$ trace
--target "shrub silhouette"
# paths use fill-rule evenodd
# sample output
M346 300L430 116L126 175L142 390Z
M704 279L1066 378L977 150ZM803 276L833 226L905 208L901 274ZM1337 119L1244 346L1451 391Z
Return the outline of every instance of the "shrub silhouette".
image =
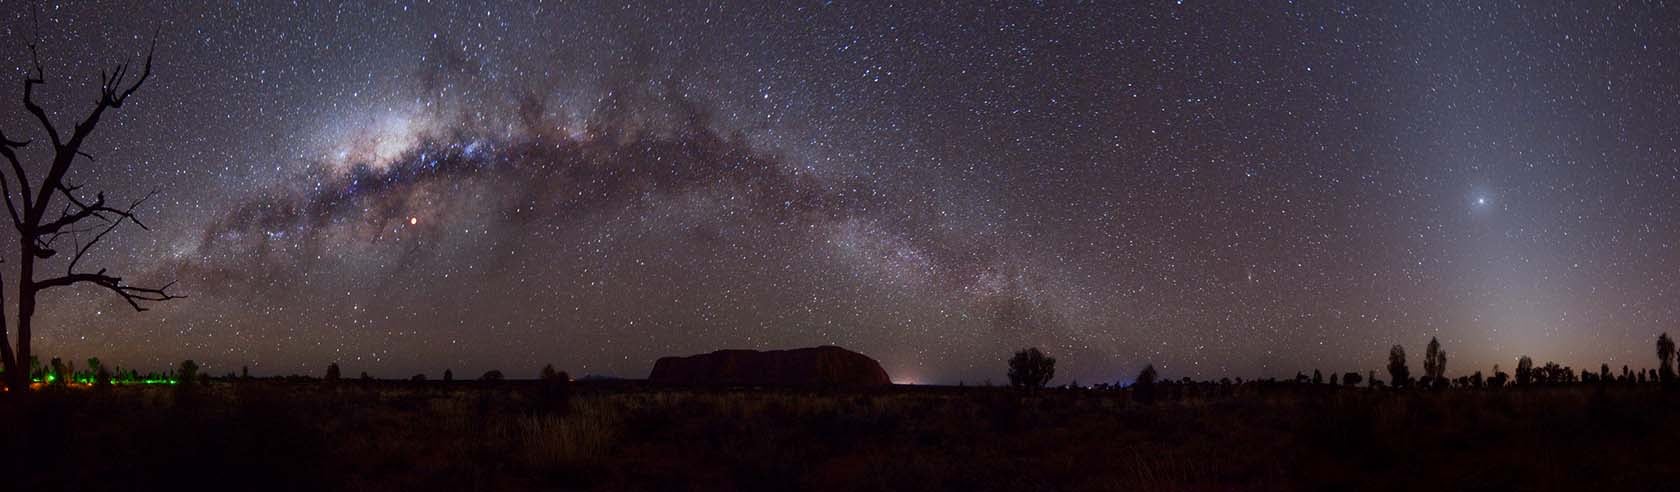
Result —
M334 382L339 381L341 377L341 373L339 365L335 362L332 362L327 368L324 379L330 382Z
M1675 379L1674 361L1676 352L1675 344L1666 332L1660 335L1657 341L1657 352L1660 364L1658 371L1658 381L1667 386L1672 386Z
M498 370L490 370L482 375L480 379L482 381L502 381L504 377L502 372Z
M556 371L552 365L548 364L543 367L539 374L540 378L541 388L538 399L539 412L546 413L566 414L569 410L570 383L570 375L563 371Z
M443 372L443 382L452 382L454 378L453 379L453 374L451 370L447 369Z
M1402 388L1408 385L1410 381L1410 374L1407 365L1405 351L1401 345L1394 345L1391 349L1387 368L1392 384L1395 388Z
M1037 348L1033 347L1016 353L1009 361L1008 377L1012 386L1033 390L1041 389L1053 378L1055 359L1047 356Z
M1149 404L1155 400L1158 375L1156 370L1152 364L1147 364L1140 372L1137 376L1132 386L1132 393L1135 400L1141 403Z
M373 378L366 372L364 371L360 373L359 379L364 382L371 381Z
M422 373L420 374L416 374L411 377L410 381L415 382L423 382L427 381L427 376Z
M1356 387L1364 381L1361 375L1356 372L1349 372L1342 376L1342 384L1351 387Z

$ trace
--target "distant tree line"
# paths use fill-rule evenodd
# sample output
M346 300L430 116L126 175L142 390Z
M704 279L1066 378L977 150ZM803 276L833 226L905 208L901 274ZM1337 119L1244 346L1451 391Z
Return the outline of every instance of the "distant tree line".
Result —
M1596 371L1589 368L1576 369L1549 361L1538 367L1529 355L1520 355L1513 373L1506 373L1496 363L1488 375L1479 370L1455 377L1447 375L1448 357L1439 340L1432 337L1425 347L1422 377L1412 376L1403 345L1390 347L1386 369L1388 380L1378 379L1376 371L1331 373L1327 382L1322 370L1313 369L1310 375L1298 371L1292 380L1225 378L1215 381L1197 381L1184 377L1176 381L1162 377L1152 364L1147 364L1130 382L1100 383L1087 388L1071 382L1062 388L1072 390L1130 390L1135 401L1147 403L1160 399L1166 393L1183 393L1186 389L1197 390L1245 385L1287 385L1406 390L1487 389L1584 384L1611 385L1661 385L1665 390L1680 387L1675 368L1677 355L1675 343L1667 333L1663 333L1656 340L1657 368L1632 369L1624 364L1616 371L1607 363L1601 363ZM1037 347L1018 351L1009 361L1009 378L1012 386L1033 390L1046 387L1055 374L1055 359L1046 355Z

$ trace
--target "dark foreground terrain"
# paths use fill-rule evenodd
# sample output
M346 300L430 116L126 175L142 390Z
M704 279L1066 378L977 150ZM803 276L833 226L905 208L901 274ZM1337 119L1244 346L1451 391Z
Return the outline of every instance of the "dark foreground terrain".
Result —
M898 388L868 391L662 388L627 382L578 383L559 395L534 382L292 382L222 381L184 393L168 386L48 389L25 398L0 395L0 450L5 490L565 490L569 489L946 490L1657 490L1680 478L1680 398L1653 387L1610 386L1405 392L1298 385L1216 387L1164 393L1153 405L1139 404L1125 391L1046 390L1033 396L1000 388Z

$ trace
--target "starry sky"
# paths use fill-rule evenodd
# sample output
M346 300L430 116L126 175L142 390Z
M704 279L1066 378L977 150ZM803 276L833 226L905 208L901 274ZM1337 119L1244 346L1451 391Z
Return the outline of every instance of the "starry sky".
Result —
M1291 377L1297 370L1379 371L1393 343L1419 355L1430 336L1442 339L1452 375L1511 365L1522 354L1578 367L1654 365L1652 339L1680 325L1680 14L1676 5L1361 2L1352 6L1219 2L1137 4L746 2L672 8L603 3L399 2L182 2L139 8L121 4L6 9L0 40L8 136L42 135L20 104L29 40L38 38L48 80L40 100L65 126L91 108L100 69L141 57L157 31L155 76L96 131L70 180L126 200L159 191L140 213L152 230L124 229L85 261L147 284L176 280L181 299L139 314L99 288L48 291L37 325L37 352L152 369L191 357L218 374L248 365L254 374L321 373L328 362L385 377L501 369L516 377L550 362L573 373L642 377L660 355L837 344L876 357L897 382L1002 382L1010 351L1036 345L1059 359L1056 383L1128 381L1147 362L1169 377Z

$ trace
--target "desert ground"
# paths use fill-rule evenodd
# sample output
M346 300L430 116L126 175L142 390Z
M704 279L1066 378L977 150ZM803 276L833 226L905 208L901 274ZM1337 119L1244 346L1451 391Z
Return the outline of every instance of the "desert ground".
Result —
M898 386L864 390L731 387L661 387L637 381L585 381L556 386L534 381L349 381L230 379L185 388L169 386L62 387L0 398L0 443L9 490L127 490L177 488L196 490L1420 490L1656 490L1680 477L1678 396L1650 384L1402 391L1283 383L1165 385L1151 404L1139 402L1129 390Z

